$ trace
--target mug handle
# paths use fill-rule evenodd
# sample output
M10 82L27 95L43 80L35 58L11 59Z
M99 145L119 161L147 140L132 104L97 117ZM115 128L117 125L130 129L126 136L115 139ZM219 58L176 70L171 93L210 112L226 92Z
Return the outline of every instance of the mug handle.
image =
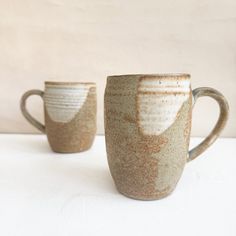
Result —
M27 100L29 96L34 95L39 95L43 100L44 92L40 90L30 90L26 92L25 92L22 97L21 99L20 106L23 116L35 127L43 133L45 133L45 125L42 124L29 114L28 110L26 108L26 100Z
M191 150L189 152L189 157L187 161L190 162L204 152L207 148L213 144L220 134L225 126L226 123L228 119L229 113L229 106L227 101L225 97L218 91L212 88L206 87L199 87L201 88L197 88L192 91L194 101L194 105L197 100L197 99L201 97L208 96L216 100L220 108L220 112L218 120L216 124L210 134L197 146Z

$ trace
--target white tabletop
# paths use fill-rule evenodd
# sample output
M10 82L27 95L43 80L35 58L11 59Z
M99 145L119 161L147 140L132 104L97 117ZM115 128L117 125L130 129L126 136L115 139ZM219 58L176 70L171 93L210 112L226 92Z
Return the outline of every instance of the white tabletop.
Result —
M148 236L157 235L181 235L196 236L209 235L236 236L236 139L219 139L213 146L197 159L186 165L183 175L173 194L164 199L156 201L138 201L127 198L117 192L110 175L106 159L104 136L97 136L92 149L86 152L75 154L57 154L52 152L49 147L45 135L7 135L1 134L0 139L0 236L48 236L74 235L79 236L95 235L108 236L124 235L135 236L144 235ZM191 142L195 144L200 140L195 138Z

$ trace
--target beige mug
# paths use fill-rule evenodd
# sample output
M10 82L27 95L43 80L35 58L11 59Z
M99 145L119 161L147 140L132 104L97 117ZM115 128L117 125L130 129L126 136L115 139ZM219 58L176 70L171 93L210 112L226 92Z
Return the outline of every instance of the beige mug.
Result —
M148 200L160 199L167 196L175 189L176 185L180 178L186 163L194 159L209 147L217 138L224 127L228 118L228 103L222 94L214 89L205 87L194 89L192 92L190 82L190 75L186 74L155 74L151 75L132 75L110 76L107 79L107 83L105 93L105 129L106 147L109 167L116 186L119 192L129 197L137 199ZM218 102L220 109L220 114L217 123L210 134L195 148L189 151L192 109L193 105L192 100L192 96L195 102L198 98L204 96L208 96L214 99Z
M45 82L45 91L37 90L29 90L21 97L21 111L25 118L34 126L42 132L47 134L48 141L53 151L63 153L70 153L84 151L90 148L93 142L96 132L96 83L70 82ZM26 99L32 95L37 95L41 96L44 102L44 109L45 125L42 124L30 115L26 108Z

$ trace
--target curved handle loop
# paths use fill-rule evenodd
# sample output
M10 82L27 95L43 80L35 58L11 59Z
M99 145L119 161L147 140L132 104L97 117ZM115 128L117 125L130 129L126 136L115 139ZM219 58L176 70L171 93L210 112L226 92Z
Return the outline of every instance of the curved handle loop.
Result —
M44 92L40 90L30 90L26 92L25 92L22 97L21 100L20 107L23 115L31 124L42 132L45 133L45 126L38 121L33 117L30 115L26 108L26 101L29 96L34 95L38 95L43 98Z
M189 155L188 162L191 161L197 157L206 150L209 146L213 144L214 142L218 137L222 131L228 119L229 113L229 106L227 101L225 97L218 91L212 88L205 87L201 87L193 90L194 104L199 97L208 96L216 100L219 105L220 109L220 114L217 122L215 126L209 135L197 146L190 151L189 150Z

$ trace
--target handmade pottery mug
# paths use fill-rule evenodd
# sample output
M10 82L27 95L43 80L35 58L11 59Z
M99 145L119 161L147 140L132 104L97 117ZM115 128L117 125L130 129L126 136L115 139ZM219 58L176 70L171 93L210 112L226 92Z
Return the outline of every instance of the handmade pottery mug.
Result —
M89 149L93 142L96 132L96 83L66 82L45 82L45 91L37 90L31 90L26 92L21 99L21 111L25 118L34 126L42 132L47 134L48 141L53 151L64 153L70 153L83 151ZM30 115L26 108L26 99L32 95L37 95L41 96L44 102L44 109L45 125L42 124Z
M228 116L228 103L222 94L214 89L205 87L194 89L192 92L190 82L190 75L186 74L154 74L152 75L130 75L108 76L105 94L105 129L106 147L109 167L116 186L119 192L129 197L144 200L150 200L159 199L167 196L174 190L181 175L186 162L193 160L204 151L216 140L226 123ZM216 100L220 107L220 116L213 130L205 140L189 152L188 150L190 138L192 107L192 96L195 102L201 96L208 96Z

